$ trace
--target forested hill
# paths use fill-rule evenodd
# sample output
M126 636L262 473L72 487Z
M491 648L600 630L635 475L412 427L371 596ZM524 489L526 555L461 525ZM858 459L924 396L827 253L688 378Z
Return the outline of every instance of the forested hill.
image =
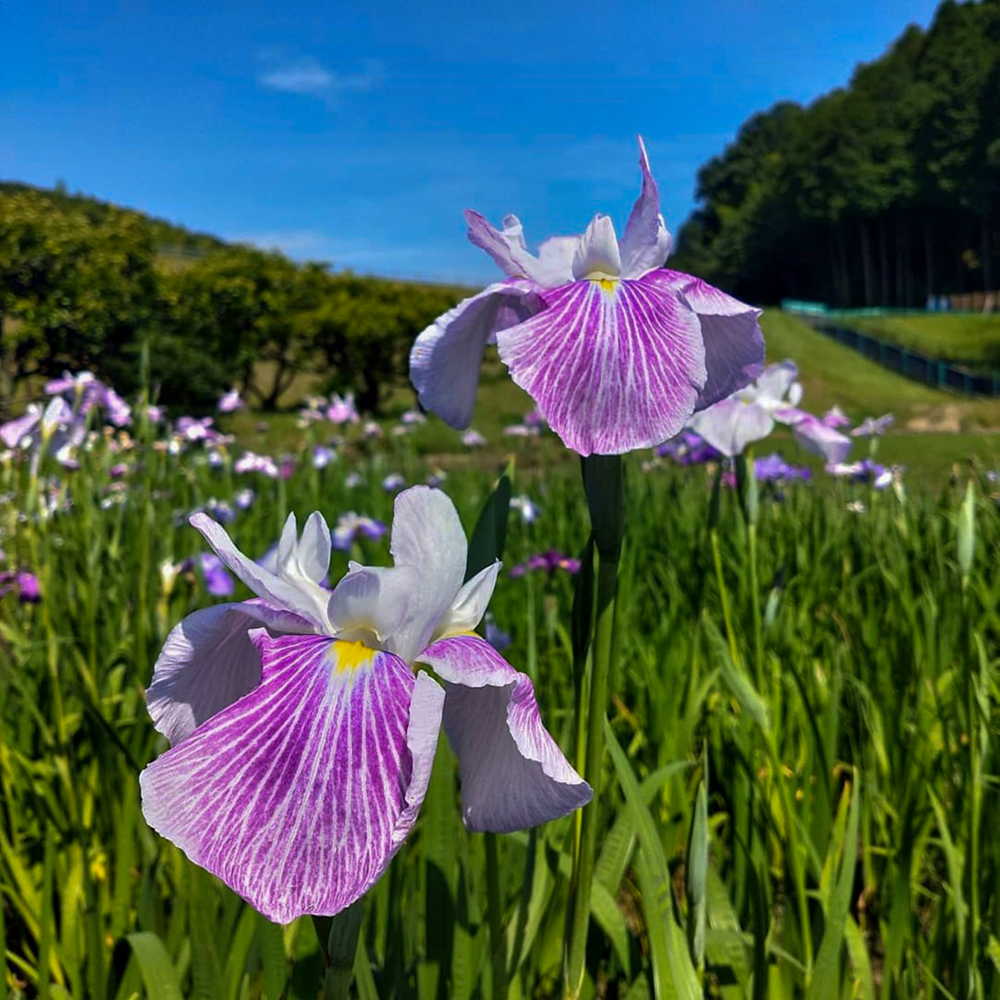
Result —
M355 392L361 409L376 413L390 388L406 382L408 352L417 333L467 294L467 290L333 272L323 263L296 264L280 254L217 239L95 199L13 183L0 183L0 420L12 407L22 381L58 375L65 369L90 369L126 394L147 387L161 403L178 408L209 409L224 389L235 385L255 407L275 408L299 374L317 376L326 388Z
M0 196L19 194L37 195L44 198L61 211L79 212L95 224L102 224L113 214L131 214L149 230L155 243L166 252L174 250L196 254L220 249L226 245L224 241L213 235L195 232L187 228L136 210L124 208L88 195L69 192L60 182L52 189L38 187L21 182L0 180Z
M928 294L996 289L1000 282L1000 0L960 3L945 0L927 31L909 26L880 59L858 66L847 86L825 95L806 107L783 102L746 120L733 143L698 170L698 207L680 230L675 266L697 273L750 301L770 303L785 297L817 299L844 306L923 305Z

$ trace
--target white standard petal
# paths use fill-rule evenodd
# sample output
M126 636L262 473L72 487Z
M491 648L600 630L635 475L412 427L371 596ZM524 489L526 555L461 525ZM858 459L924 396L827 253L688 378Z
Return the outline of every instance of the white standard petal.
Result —
M390 550L397 568L411 569L415 582L411 590L403 619L385 645L408 663L426 646L440 623L451 608L463 584L467 555L467 540L457 512L451 500L442 491L418 485L401 493L396 498L391 534Z
M486 567L463 585L456 596L452 606L435 631L433 639L472 632L483 618L496 584L501 565L497 559L492 565Z
M621 274L622 268L619 247L613 223L609 216L597 214L588 226L575 251L572 263L572 275L576 279L618 278Z
M203 536L225 565L258 596L276 608L292 612L308 620L320 634L332 634L327 612L329 593L317 583L300 577L288 578L281 575L280 546L278 556L278 574L272 572L245 556L235 545L221 526L205 513L191 515L190 522Z

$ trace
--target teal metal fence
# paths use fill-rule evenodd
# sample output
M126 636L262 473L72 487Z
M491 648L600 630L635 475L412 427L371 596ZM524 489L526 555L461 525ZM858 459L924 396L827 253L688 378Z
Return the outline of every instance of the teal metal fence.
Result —
M827 322L816 314L800 313L817 330L885 367L913 379L934 387L973 396L1000 397L1000 372L980 373L957 367L949 363L845 327Z

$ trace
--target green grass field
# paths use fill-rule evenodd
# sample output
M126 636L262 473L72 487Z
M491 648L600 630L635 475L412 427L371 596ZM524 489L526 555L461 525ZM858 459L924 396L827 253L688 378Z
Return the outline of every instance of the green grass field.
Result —
M938 313L897 316L851 318L846 324L852 328L933 357L968 366L1000 368L1000 314Z

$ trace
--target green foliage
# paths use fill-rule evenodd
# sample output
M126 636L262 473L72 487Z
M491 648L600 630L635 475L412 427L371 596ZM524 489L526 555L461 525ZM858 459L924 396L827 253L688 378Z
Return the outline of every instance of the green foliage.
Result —
M1000 986L992 956L1000 952L994 887L1000 878L997 726L1000 702L1000 521L986 479L972 492L961 482L898 496L846 485L789 487L782 498L762 484L754 549L734 491L723 489L716 528L718 572L707 519L710 479L705 470L656 469L644 475L639 457L626 459L628 533L622 554L618 668L613 691L586 964L586 981L606 996L837 997L987 996ZM111 470L124 456L98 446L69 481L74 506L52 517L36 517L26 462L0 467L0 492L18 498L0 510L0 541L11 562L38 571L44 600L35 606L0 597L0 918L9 996L26 997L315 997L324 968L313 924L303 919L283 930L270 925L145 826L139 808L137 770L165 747L148 720L142 693L166 633L183 615L210 602L200 576L159 571L199 551L200 539L177 515L244 485L224 469L144 448L131 451L126 503L109 505ZM417 830L364 902L354 986L363 997L488 997L490 961L486 844L461 826L455 760L443 741ZM501 925L511 997L557 995L573 839L572 818L496 840ZM514 635L508 659L533 674L543 716L562 746L571 749L575 732L570 577L503 577L491 607L499 625ZM287 509L335 516L347 507L389 520L392 500L377 485L391 454L351 448L323 471L303 463L288 482L257 481L258 501L230 527L242 549L258 554L275 539ZM543 514L533 525L509 522L507 566L544 547L578 550L587 519L577 467L550 463L543 482L520 470L517 487L537 498ZM455 468L448 483L467 528L497 515L494 469ZM386 543L367 541L334 557L331 580L346 572L348 557L375 564L387 561ZM412 451L393 451L390 460L413 482L428 470ZM356 467L370 484L348 492L342 478ZM851 499L866 503L864 515L844 509Z
M1000 146L1000 8L993 2L959 4L946 0L927 32L910 25L882 58L856 68L848 86L825 95L806 108L784 102L747 120L733 143L698 171L698 196L702 204L680 232L676 265L717 281L747 299L773 302L785 297L818 299L843 305L923 305L927 294L997 288L996 262L1000 259L1000 172L996 169Z
M163 404L208 409L229 386L238 386L257 407L274 410L297 376L316 373L340 391L354 391L362 410L377 412L388 391L405 380L409 349L416 334L459 299L458 290L329 272L323 263L295 264L281 255L214 240L94 199L3 183L0 196L0 416L10 408L17 385L32 376L53 376L67 369L90 369L127 394L147 387Z

